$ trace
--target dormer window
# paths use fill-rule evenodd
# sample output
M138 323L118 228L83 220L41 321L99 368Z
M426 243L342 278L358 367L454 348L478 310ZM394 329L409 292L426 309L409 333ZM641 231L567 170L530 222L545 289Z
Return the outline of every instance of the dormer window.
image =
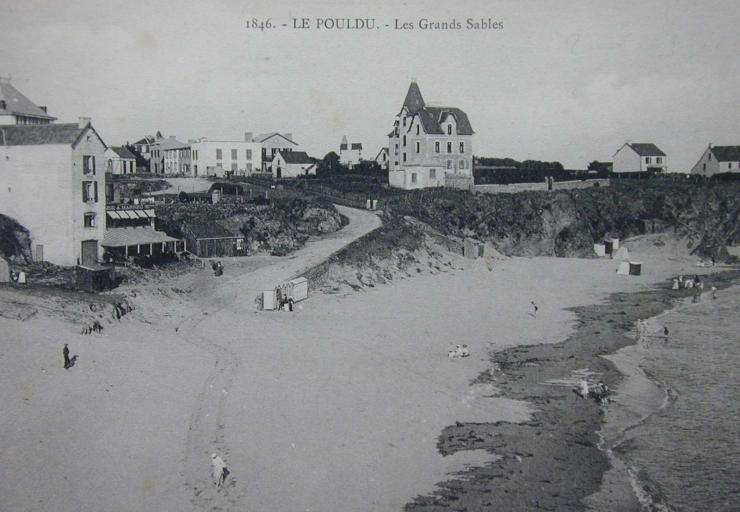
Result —
M95 174L95 156L85 155L83 158L83 174Z
M405 128L406 124L406 118L404 115L403 120L403 125Z
M420 127L417 123L416 130L416 135L419 135L420 133Z
M452 124L448 124L447 129L448 136L449 135L453 134L452 133Z

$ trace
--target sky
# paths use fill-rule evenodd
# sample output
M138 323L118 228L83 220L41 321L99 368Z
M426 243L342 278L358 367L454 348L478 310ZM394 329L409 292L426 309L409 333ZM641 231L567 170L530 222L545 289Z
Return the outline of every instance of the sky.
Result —
M669 171L688 172L708 145L740 145L740 2L663 0L621 1L477 1L393 2L177 0L161 2L126 0L60 2L56 0L0 0L0 76L11 76L13 86L65 123L87 115L108 145L118 145L158 131L183 141L200 137L242 140L245 132L290 132L301 149L318 158L338 147L343 135L363 145L363 156L370 159L384 145L411 81L416 80L426 101L464 109L474 129L474 155L560 161L568 168L583 168L592 160L608 161L624 142L653 142L667 154ZM346 18L374 19L377 29L347 30L316 28L320 19ZM502 21L503 29L466 29L467 18ZM460 30L420 29L421 20L461 23ZM265 30L246 27L246 21L269 19L277 28ZM413 30L394 29L396 22L413 24ZM309 29L292 28L303 18L308 18Z

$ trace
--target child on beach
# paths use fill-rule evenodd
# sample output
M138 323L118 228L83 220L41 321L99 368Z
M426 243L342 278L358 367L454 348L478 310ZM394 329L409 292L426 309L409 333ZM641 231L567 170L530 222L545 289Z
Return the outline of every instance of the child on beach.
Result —
M213 470L213 478L215 483L218 488L222 487L229 472L229 471L225 463L221 457L214 453L211 455Z

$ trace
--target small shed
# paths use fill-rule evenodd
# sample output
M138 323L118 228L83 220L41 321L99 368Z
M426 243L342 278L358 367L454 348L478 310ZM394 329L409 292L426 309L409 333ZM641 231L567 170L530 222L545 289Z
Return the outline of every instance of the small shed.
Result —
M606 255L607 254L611 255L619 249L619 238L606 238L604 241Z
M4 283L11 282L11 275L10 266L7 260L1 257L0 258L0 283Z
M485 245L479 241L472 239L468 238L464 240L463 249L463 254L466 258L473 259L479 258L484 256L485 250Z
M625 261L621 261L617 270L617 274L622 275L629 275L630 271L630 267L629 262Z
M263 310L274 311L277 307L277 298L275 289L269 290L263 290Z
M305 277L302 277L289 281L290 288L293 290L291 295L295 303L296 302L307 299L308 295L308 281Z
M606 252L606 248L604 244L594 244L594 252L595 252L597 256L601 257L605 256Z
M642 266L642 262L636 262L630 261L629 264L629 274L632 275L641 275Z
M115 271L113 267L108 267L100 265L89 264L84 266L80 265L76 266L75 272L76 276L76 285L79 290L83 290L89 292L96 292L115 288L117 285L115 278Z

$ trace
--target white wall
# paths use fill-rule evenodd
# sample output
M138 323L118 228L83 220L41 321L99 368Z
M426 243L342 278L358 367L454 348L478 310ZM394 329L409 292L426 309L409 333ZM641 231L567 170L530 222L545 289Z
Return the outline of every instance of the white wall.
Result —
M247 175L260 171L262 164L262 147L260 143L239 141L226 141L202 140L190 144L191 154L191 172L195 174L197 165L197 176L214 175L223 177L226 171L232 171L232 162L236 164L236 175ZM217 149L221 149L223 159L217 160ZM232 152L235 148L237 159L232 160ZM251 159L247 159L247 150L251 150Z
M105 226L105 163L104 146L92 131L88 131L74 151L69 145L0 146L0 212L14 218L30 231L35 258L36 244L43 244L44 260L63 265L74 265L81 256L81 241L94 239L102 242ZM82 203L82 181L98 182L98 203ZM96 157L96 175L83 177L83 167L82 156L88 154ZM84 228L84 213L95 213L96 227ZM91 141L86 140L87 135L91 135Z

